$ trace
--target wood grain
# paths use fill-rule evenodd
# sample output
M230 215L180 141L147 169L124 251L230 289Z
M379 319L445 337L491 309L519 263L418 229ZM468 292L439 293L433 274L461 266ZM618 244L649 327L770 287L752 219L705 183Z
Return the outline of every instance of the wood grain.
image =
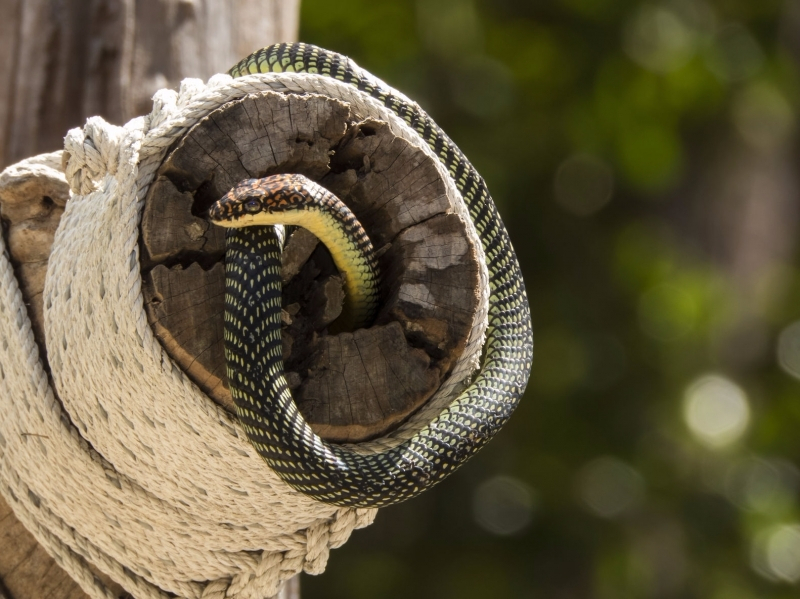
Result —
M340 278L327 250L299 229L289 239L284 255L283 336L286 376L300 411L316 433L331 441L356 442L382 435L399 425L435 393L465 347L477 306L478 267L476 253L467 239L464 223L453 213L441 176L432 158L403 139L396 137L385 123L372 120L358 122L345 103L321 96L266 93L249 96L219 108L189 131L166 159L145 201L141 239L145 305L150 322L164 348L197 385L225 408L234 410L225 375L223 344L224 240L222 228L210 227L203 217L208 206L241 180L282 172L298 172L317 180L347 202L364 226L380 254L382 307L373 328L340 333L336 321L344 298Z
M43 160L41 164L30 165L25 173L12 168L5 170L0 176L0 217L10 258L27 305L35 338L40 348L41 355L46 365L45 341L43 323L43 302L42 297L48 260L56 229L69 196L69 188L63 175ZM60 158L56 155L49 163L60 164Z
M223 72L252 51L271 43L296 40L300 0L206 0L202 2L155 0L105 0L90 2L82 0L0 0L0 116L0 168L35 154L61 149L67 129L83 125L87 117L99 115L116 125L150 111L152 94L159 89L177 86L184 77L207 78L216 73Z

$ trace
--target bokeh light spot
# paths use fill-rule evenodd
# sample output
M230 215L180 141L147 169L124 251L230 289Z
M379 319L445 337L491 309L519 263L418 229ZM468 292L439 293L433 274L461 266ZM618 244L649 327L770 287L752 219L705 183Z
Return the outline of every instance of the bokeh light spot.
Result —
M491 533L503 536L517 534L526 528L531 522L535 503L533 491L520 480L509 476L496 476L482 483L475 491L473 497L473 513L476 523L484 529Z
M628 55L636 62L647 69L657 72L668 72L676 69L686 63L694 54L696 43L696 35L676 13L664 6L644 5L627 23L624 32L623 46Z
M767 546L767 557L769 566L777 577L790 582L796 582L800 580L800 525L782 525L770 535Z
M555 179L555 196L560 205L575 216L588 216L597 212L608 203L613 193L614 179L611 169L600 159L586 154L574 154L561 163L556 172Z
M729 445L739 439L747 428L750 418L750 410L748 401L744 392L738 385L723 376L712 374L701 377L690 384L685 393L683 407L683 417L689 429L696 438L710 447L719 448Z
M771 580L793 583L800 581L800 525L795 523L780 525L764 531L755 537L751 556L751 564L758 573Z
M602 456L586 464L578 474L577 483L577 488L580 498L591 511L604 518L614 518L631 511L641 502L644 496L644 480L638 472L626 463L616 458L609 456Z

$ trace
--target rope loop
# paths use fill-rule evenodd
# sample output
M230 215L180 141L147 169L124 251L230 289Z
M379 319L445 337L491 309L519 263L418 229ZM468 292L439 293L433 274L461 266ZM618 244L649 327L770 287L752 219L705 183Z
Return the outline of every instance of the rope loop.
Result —
M175 118L183 108L190 104L199 96L206 92L208 85L198 78L187 78L182 80L178 92L168 89L160 89L153 95L153 108L149 116L149 129L154 129ZM231 79L226 74L224 78Z
M194 78L187 78L181 81L177 101L177 107L182 108L188 105L198 96L205 92L207 86L202 80Z
M229 86L233 80L231 76L227 74L216 74L209 79L206 85L207 89L218 89L222 87Z
M168 89L160 89L153 95L153 108L150 114L150 128L154 129L172 117L177 109L177 102L178 94L174 90Z
M62 157L62 165L68 182L73 193L84 195L97 190L99 181L107 174L116 175L119 159L120 143L124 135L124 129L109 123L100 117L90 117L83 129L77 128L69 130L64 140L65 151Z
M303 569L307 573L313 575L321 574L325 569L329 555L329 550L330 526L325 522L321 522L313 525L306 529L307 546Z

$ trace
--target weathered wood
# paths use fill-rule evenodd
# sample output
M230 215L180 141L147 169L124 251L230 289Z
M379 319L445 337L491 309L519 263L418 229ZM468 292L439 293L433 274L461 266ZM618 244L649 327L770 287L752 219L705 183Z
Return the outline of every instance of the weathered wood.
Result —
M150 321L157 338L175 340L167 347L173 357L205 392L234 413L235 407L225 386L225 366L222 351L222 330L213 320L224 311L224 264L218 261L210 270L205 270L195 262L185 268L178 266L171 268L161 265L154 267L145 278L144 295ZM198 304L208 308L207 313L193 308Z
M8 503L0 496L0 592L5 588L10 596L8 599L25 597L59 599L82 599L86 596L81 589L56 563L53 559L25 528L14 515ZM122 588L93 567L93 573L120 597L129 597Z
M296 39L300 0L206 0L202 2L155 0L109 0L98 2L79 0L0 0L0 116L0 168L38 153L53 151L62 147L64 134L71 127L81 126L89 116L100 115L117 125L132 118L150 111L152 94L160 88L175 87L186 77L207 78L216 73L224 72L243 56L269 43Z
M467 339L463 332L471 326L479 296L478 278L479 274L477 261L464 259L475 254L467 239L464 222L454 214L439 214L415 226L407 228L396 237L387 252L384 261L392 266L384 273L390 283L387 294L385 318L391 318L403 323L406 335L416 347L423 347L444 373L448 373L454 365L454 360L464 352ZM399 273L399 265L405 265Z
M345 200L365 227L380 255L383 306L372 329L333 334L343 298L340 279L327 250L305 232L295 231L284 251L283 334L287 378L301 412L316 432L329 440L354 442L378 436L398 425L433 395L465 347L477 306L478 266L474 248L468 243L463 222L452 211L441 176L432 158L393 133L385 123L371 120L357 123L346 104L324 97L265 93L224 105L188 132L165 161L145 203L141 240L146 311L164 348L203 390L229 410L232 404L227 388L222 345L223 231L207 225L201 218L208 206L240 180L280 172L300 172L318 181Z
M98 115L117 125L150 110L152 94L161 87L176 87L183 77L207 77L225 70L246 54L266 44L296 39L300 0L205 0L201 2L176 2L161 0L112 0L99 2L35 0L0 0L0 127L0 168L39 153L61 149L67 129L82 125L87 117ZM21 190L19 202L14 191L6 189L0 201L3 212L2 222L17 276L29 307L34 334L43 349L41 294L49 247L66 195ZM31 537L9 513L0 505L0 591L8 599L75 598L86 596L38 544L18 561L18 548L29 546L25 536ZM288 589L281 597L299 597ZM44 196L54 201L50 207Z
M46 359L42 297L48 260L56 229L69 196L69 189L63 174L54 167L60 163L60 153L56 153L29 166L28 173L9 168L0 175L0 219L12 264L27 305L34 335L45 363Z
M358 330L352 333L325 336L320 341L319 357L308 371L299 391L298 403L308 421L314 424L315 431L322 436L342 441L352 441L372 437L395 425L427 400L430 395L430 389L439 386L439 370L430 366L430 359L424 351L409 347L399 322L393 322L387 325ZM387 389L400 392L387 393Z

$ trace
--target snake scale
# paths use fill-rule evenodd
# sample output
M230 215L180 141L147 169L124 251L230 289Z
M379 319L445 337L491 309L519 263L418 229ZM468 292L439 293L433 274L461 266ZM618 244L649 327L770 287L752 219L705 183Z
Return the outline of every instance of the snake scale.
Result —
M226 250L225 347L229 382L241 423L255 449L276 473L293 488L322 502L349 507L381 507L409 499L447 477L492 438L511 415L525 389L531 367L533 342L529 308L519 264L507 233L483 180L459 149L418 105L356 65L347 57L305 43L273 45L255 52L228 71L233 77L272 72L296 72L337 79L374 98L406 122L433 151L445 167L462 196L481 239L489 275L489 315L481 367L466 389L415 435L392 448L365 455L321 440L300 415L284 379L280 327L281 284L280 280L281 240L275 226L260 226L253 220L227 225ZM211 207L212 222L223 225L225 209ZM257 182L245 182L238 187L259 188ZM236 192L248 203L246 188ZM253 197L265 194L262 188Z

